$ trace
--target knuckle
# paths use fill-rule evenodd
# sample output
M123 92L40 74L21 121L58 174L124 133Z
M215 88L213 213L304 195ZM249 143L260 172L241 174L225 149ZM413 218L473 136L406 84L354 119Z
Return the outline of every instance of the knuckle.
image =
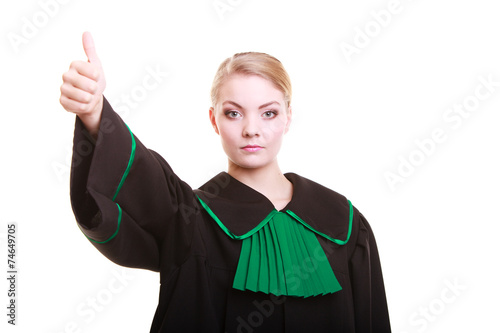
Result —
M101 75L101 74L99 70L97 70L93 73L95 74L93 75L96 81L100 79Z
M96 83L90 83L89 87L89 91L92 93L95 93L96 92L98 87Z
M64 74L63 72L62 78L64 82L68 81L70 76L70 73L69 72L65 72Z
M61 94L66 97L69 97L71 94L71 90L72 90L70 85L68 84L63 84L60 89L61 90Z
M79 111L83 113L87 111L87 105L82 103L81 102L78 106L78 111Z

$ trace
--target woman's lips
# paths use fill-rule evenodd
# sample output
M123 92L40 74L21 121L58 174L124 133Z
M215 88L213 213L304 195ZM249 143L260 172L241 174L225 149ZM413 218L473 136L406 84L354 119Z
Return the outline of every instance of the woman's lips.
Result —
M248 145L242 148L242 149L249 152L256 152L262 149L263 149L263 147L256 145Z

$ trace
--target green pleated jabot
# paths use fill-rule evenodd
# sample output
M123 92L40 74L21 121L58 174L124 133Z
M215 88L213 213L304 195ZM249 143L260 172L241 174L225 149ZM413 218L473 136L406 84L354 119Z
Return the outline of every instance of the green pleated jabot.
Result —
M331 293L342 290L336 278L325 254L315 234L296 221L288 214L281 212L277 212L270 221L251 236L243 240L240 256L233 284L233 288L241 290L250 290L256 292L272 293L278 296L282 295L307 297Z
M233 288L240 290L248 290L256 292L263 292L268 294L307 297L327 294L336 292L342 289L320 244L315 233L321 234L313 229L291 211L281 212L274 210L260 223L253 229L243 235L236 235L232 233L203 201L198 197L202 206L217 223L226 234L234 239L243 240L238 264L233 283ZM337 243L346 243L350 235L352 220L351 216L349 223L349 232L348 237L344 242L328 238Z

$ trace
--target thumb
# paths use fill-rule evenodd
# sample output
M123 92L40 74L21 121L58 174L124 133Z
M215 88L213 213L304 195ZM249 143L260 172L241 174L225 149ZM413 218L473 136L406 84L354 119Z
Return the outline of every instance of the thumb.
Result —
M100 62L96 52L94 42L92 36L89 32L84 32L83 36L82 37L83 47L89 62L91 63L95 63L99 64Z

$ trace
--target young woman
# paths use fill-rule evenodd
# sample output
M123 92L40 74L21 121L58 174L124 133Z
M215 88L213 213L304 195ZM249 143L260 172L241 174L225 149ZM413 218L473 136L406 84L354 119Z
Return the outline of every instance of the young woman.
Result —
M253 52L236 54L223 62L216 73L211 92L210 119L228 157L228 172L222 172L195 190L178 178L165 160L155 152L146 148L113 110L103 95L105 84L104 74L89 34L84 33L83 43L89 62L75 61L63 76L60 101L65 109L76 114L71 182L71 202L80 229L96 248L116 264L160 272L161 285L159 302L150 332L391 332L380 263L374 236L366 219L344 196L294 173L282 174L276 158L291 119L291 84L286 71L278 60L266 54Z

